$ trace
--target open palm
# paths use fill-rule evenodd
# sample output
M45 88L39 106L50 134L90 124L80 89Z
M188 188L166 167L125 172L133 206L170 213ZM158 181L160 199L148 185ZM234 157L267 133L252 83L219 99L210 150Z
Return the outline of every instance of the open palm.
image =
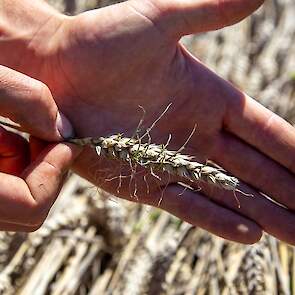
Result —
M142 176L138 177L138 195L141 202L157 205L165 187L164 197L160 205L164 209L195 225L200 226L216 234L232 240L250 243L259 240L262 230L290 243L295 243L294 187L295 131L289 124L213 73L187 51L178 41L183 35L211 30L235 23L254 11L263 1L229 0L188 0L184 1L146 0L132 0L72 17L49 18L24 49L24 60L17 65L6 64L40 80L47 84L60 108L71 120L78 136L102 136L124 132L128 137L133 134L140 119L139 104L146 110L145 125L149 124L158 117L168 104L172 103L170 110L152 131L153 142L165 143L170 132L172 136L171 148L180 148L196 123L197 130L187 146L187 153L194 155L200 161L212 160L248 184L241 188L255 197L249 197L238 194L242 208L238 208L232 193L203 185L200 192L187 191L182 194L183 188L174 182L166 187L167 178L160 185L151 179L149 193L143 183ZM88 179L109 191L122 197L130 199L130 179L124 179L120 192L116 192L118 179L106 182L106 177L111 178L119 173L112 161L99 159L92 150L86 149L75 164L75 170ZM259 192L264 193L283 205L277 205ZM41 43L42 37L50 30L50 38Z

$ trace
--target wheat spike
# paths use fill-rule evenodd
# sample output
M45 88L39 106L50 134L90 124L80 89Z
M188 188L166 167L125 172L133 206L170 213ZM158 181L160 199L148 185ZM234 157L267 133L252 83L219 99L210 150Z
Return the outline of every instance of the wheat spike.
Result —
M24 240L26 235L10 232L0 232L0 272L4 269L9 262L9 261L13 256L15 254L16 248L17 250L16 245L18 245ZM11 244L15 243L15 245L14 246Z
M172 234L172 237L166 240L165 241L161 248L152 259L152 264L149 271L148 271L146 280L142 289L142 294L152 295L155 294L166 294L169 288L169 284L167 281L167 275L171 266L174 261L176 253L188 236L194 229L193 227L185 223L184 222L181 226L180 230Z
M95 138L91 137L83 138L77 138L69 139L68 142L82 146L89 146L95 149L98 155L101 155L110 158L120 160L129 164L137 164L144 168L148 168L151 172L155 170L168 173L175 176L187 179L191 182L202 181L230 191L239 191L239 181L236 177L229 176L220 169L193 161L193 156L186 155L179 153L183 150L184 146L177 151L173 151L166 149L167 145L158 145L150 143L142 143L141 139L149 135L150 127L146 133L139 139L125 137L121 134L114 135L107 137L101 137ZM22 130L21 127L0 121L0 124L17 130ZM154 122L153 127L166 111L168 107L163 114ZM186 144L191 137L193 133L192 133L185 144Z
M237 178L227 175L219 169L211 166L199 163L194 161L192 156L184 155L176 151L167 150L164 145L159 145L146 143L142 143L136 139L125 137L121 134L108 137L73 139L69 140L69 142L83 146L87 145L95 148L98 154L107 157L120 160L128 163L140 165L142 167L163 172L167 172L172 175L184 178L192 182L201 181L214 185L227 190L235 191L238 189L239 183Z
M89 220L96 225L100 229L100 233L105 237L106 243L110 248L109 251L111 252L121 248L126 242L127 236L126 227L124 227L127 217L127 212L125 207L109 199L112 196L100 190L99 193L94 195L89 195L88 214Z
M240 293L247 294L269 294L269 289L274 289L272 284L272 280L269 280L269 277L273 277L271 271L271 267L272 261L268 242L265 236L260 242L254 245L250 246L246 246L244 256L241 262L242 263L239 270L240 276L237 278L235 283ZM243 286L244 290L239 287Z

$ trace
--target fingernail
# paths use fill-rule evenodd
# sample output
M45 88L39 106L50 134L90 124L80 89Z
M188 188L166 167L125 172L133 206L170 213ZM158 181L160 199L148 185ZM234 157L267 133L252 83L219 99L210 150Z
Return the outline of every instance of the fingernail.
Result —
M59 112L58 112L56 121L57 127L58 130L61 136L65 139L71 138L74 137L74 130L71 123L70 122L63 113Z

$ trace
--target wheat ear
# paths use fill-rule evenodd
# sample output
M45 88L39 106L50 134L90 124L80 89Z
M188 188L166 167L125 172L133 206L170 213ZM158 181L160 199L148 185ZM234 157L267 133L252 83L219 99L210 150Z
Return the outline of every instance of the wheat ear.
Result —
M184 155L176 151L167 150L165 145L159 145L147 143L141 143L138 139L124 137L122 134L118 134L107 137L74 139L68 141L72 143L83 146L90 146L96 149L98 154L106 157L120 160L130 164L139 165L142 167L163 172L167 172L175 176L185 178L192 182L201 181L208 183L227 190L238 191L239 182L237 178L227 175L219 169L211 166L199 163L194 161L192 156Z
M182 148L178 151L171 151L167 149L167 145L159 145L147 143L141 143L141 139L146 136L150 137L149 132L163 116L171 105L169 105L159 118L152 125L142 137L138 139L125 137L121 134L114 135L107 137L101 137L95 138L91 137L83 138L74 138L67 141L82 146L90 146L96 149L98 155L102 155L111 158L120 160L132 164L137 164L152 171L153 169L164 172L168 172L169 174L185 178L192 182L202 181L230 191L239 191L239 181L236 177L229 176L223 172L220 169L193 161L193 157L188 155L181 154ZM22 130L20 126L0 121L0 124L17 130Z

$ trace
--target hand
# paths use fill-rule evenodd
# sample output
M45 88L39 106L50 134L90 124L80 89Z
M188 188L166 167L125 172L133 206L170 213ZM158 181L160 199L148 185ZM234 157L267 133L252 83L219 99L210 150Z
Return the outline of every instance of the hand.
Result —
M79 150L76 146L63 144L47 144L31 137L30 144L21 136L7 131L0 127L0 196L1 200L0 211L0 230L11 231L21 231L28 232L36 230L41 226L45 219L58 194L68 169L75 158L79 155Z
M0 115L7 117L19 124L30 133L42 139L49 141L60 141L73 136L73 129L70 122L68 120L62 113L60 113L48 87L40 81L33 79L25 75L8 68L0 65Z
M31 156L28 142L23 138L0 127L0 197L1 201L0 210L0 230L15 231L33 231L41 226L59 192L68 168L79 153L80 149L74 145L40 143L38 139L31 139ZM35 135L47 140L60 141L65 137L72 136L73 129L65 116L58 112L57 106L48 88L43 83L8 68L0 65L0 115L5 116L21 124L23 128Z
M295 132L292 126L222 79L208 69L178 43L180 37L186 34L208 31L235 23L251 13L261 4L263 0L225 0L221 1L205 0L170 1L158 0L132 0L123 3L73 17L66 17L48 11L46 21L38 26L33 33L29 30L24 41L21 37L14 37L13 42L24 57L21 63L15 63L10 57L9 42L2 43L0 62L26 73L46 83L49 87L60 108L70 119L74 126L78 136L96 136L124 132L128 137L133 133L139 120L138 105L142 105L146 111L146 125L152 122L169 103L173 103L172 108L152 132L153 142L165 143L170 132L172 136L171 148L181 147L193 127L197 123L197 132L189 142L186 152L195 156L200 161L213 160L250 186L243 185L240 189L255 196L251 198L238 193L242 208L238 208L232 193L205 186L198 192L186 191L181 197L182 188L176 184L169 184L165 190L160 207L193 224L204 228L222 237L245 243L253 243L259 239L263 230L286 242L295 244L295 227L294 176ZM110 160L98 159L94 152L86 149L75 164L76 171L98 185L115 194L118 181L110 182L103 180L116 165ZM155 181L149 183L151 193L147 193L145 183L138 177L138 197L141 202L157 205L166 184L164 179L160 189ZM130 179L125 178L119 196L133 200L129 187ZM259 192L262 192L285 206L284 207L271 201ZM117 169L110 177L120 174ZM34 19L34 14L26 19Z

